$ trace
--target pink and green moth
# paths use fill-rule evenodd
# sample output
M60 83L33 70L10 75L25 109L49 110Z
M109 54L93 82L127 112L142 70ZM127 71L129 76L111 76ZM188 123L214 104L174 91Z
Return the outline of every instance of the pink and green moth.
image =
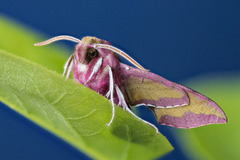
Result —
M74 53L70 56L65 65L63 75L69 78L71 72L73 71L73 78L78 82L90 88L105 97L109 99L112 105L112 117L107 125L109 126L113 122L115 113L114 104L118 105L142 121L153 127L156 131L158 133L157 127L139 117L132 112L130 107L135 107L141 105L147 106L154 114L159 124L180 128L193 128L210 124L226 123L227 119L226 116L219 106L213 101L205 96L187 87L172 82L145 69L138 63L123 51L113 46L109 42L93 37L85 37L80 40L74 37L62 35L50 39L36 44L34 46L41 46L60 40L69 40L77 43ZM137 68L126 65L120 62L119 55L123 57L133 64Z

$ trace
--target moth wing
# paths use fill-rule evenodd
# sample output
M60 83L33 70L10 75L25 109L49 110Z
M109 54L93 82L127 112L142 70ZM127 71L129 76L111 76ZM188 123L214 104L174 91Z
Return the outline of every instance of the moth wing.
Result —
M221 109L215 102L199 93L188 88L184 87L184 89L188 95L190 102L188 105L180 107L172 108L158 108L150 107L150 108L153 112L159 124L170 126L178 128L193 128L201 126L210 124L227 123L227 119L225 114Z
M137 69L124 64L121 64L121 75L124 82L124 86L126 94L127 94L129 102L128 103L132 106L144 105L159 108L169 108L187 105L189 104L189 99L187 94L181 86L173 82L171 82L157 75L150 72Z
M166 125L178 128L192 128L210 124L222 123L226 123L227 119L224 113L218 105L210 99L197 92L192 90L188 88L167 80L157 75L147 71L143 71L126 65L121 63L122 75L124 79L124 83L125 91L128 97L129 102L128 103L132 106L145 105L149 107L153 112L159 124Z

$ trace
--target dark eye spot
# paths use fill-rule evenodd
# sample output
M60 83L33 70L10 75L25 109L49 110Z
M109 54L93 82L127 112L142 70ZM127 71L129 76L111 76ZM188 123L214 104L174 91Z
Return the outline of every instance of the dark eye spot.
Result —
M94 48L89 48L87 51L86 58L85 58L88 64L92 59L99 57L97 56L99 56L99 52Z
M90 58L95 58L97 56L97 52L95 51L91 52L89 52L88 55Z

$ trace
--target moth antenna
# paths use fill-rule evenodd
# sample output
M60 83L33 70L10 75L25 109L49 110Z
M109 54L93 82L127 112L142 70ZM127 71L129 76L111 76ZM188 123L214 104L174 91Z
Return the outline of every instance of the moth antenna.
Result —
M94 44L93 47L96 48L103 48L108 49L122 56L123 57L138 68L142 70L144 70L149 71L143 67L132 58L126 53L123 51L113 46L105 44Z
M52 43L56 41L63 40L67 40L78 43L82 43L80 42L82 41L74 37L65 35L62 35L54 37L42 42L34 44L34 46L41 46L46 45Z

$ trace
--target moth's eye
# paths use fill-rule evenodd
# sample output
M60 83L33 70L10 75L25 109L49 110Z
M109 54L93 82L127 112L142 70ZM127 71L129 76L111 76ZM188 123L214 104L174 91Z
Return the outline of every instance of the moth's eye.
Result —
M85 58L85 59L87 63L87 64L93 59L97 58L99 56L99 52L94 48L88 48L87 51Z
M89 54L90 57L94 57L98 54L96 52L92 52L90 53Z
M92 59L98 57L98 53L99 54L97 50L92 48L89 49L87 54L88 58Z

